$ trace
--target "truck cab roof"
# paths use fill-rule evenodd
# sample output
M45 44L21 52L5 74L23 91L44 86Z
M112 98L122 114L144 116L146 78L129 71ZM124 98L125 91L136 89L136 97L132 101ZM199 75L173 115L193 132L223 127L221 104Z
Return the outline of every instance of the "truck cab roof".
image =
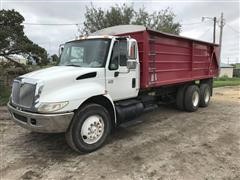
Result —
M72 40L65 43L75 42L88 39L108 39L119 38L123 37L121 38L126 38L126 36L120 36L106 35L91 35L87 36L88 35L84 36L81 36L74 40Z

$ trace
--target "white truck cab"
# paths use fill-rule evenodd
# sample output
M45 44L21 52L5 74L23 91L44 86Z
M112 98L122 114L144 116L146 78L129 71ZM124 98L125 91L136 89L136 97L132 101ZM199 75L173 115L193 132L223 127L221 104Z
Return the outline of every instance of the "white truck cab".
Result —
M67 141L70 146L77 151L86 152L90 152L100 147L104 142L110 132L111 128L118 124L116 112L117 110L114 103L126 99L130 99L138 96L140 81L140 69L137 44L136 40L129 37L109 36L100 35L102 36L88 36L72 41L66 43L62 52L59 65L25 74L15 79L13 83L12 93L8 105L9 110L13 120L19 125L32 131L52 133L57 132L66 132Z

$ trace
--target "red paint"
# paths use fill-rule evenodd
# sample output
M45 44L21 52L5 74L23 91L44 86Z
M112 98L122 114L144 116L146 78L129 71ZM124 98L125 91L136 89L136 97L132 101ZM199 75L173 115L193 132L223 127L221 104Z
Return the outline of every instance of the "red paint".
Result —
M215 44L210 43L192 39L174 35L164 33L151 30L144 30L146 31L134 32L120 35L129 35L133 38L137 40L138 43L141 74L141 78L140 82L141 88L156 87L158 86L182 83L189 81L211 78L218 75L219 71L219 46Z

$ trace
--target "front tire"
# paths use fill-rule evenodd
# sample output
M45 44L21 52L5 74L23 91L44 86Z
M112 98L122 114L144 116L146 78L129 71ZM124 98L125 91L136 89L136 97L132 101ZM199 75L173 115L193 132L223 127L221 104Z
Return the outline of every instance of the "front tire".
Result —
M200 91L198 86L194 85L189 85L191 86L188 86L185 92L184 102L185 108L187 111L192 112L197 111L198 107L199 107L200 95Z
M67 142L71 148L78 152L82 152L87 153L94 151L103 146L111 130L111 121L110 116L108 112L103 106L96 104L89 104L81 108L76 112L74 116L71 124L67 132L66 133L66 138Z

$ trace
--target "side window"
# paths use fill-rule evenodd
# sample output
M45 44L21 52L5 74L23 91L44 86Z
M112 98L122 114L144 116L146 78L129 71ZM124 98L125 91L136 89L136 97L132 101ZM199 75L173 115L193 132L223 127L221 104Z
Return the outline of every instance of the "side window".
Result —
M119 54L119 46L117 41L115 42L114 43L111 56L109 67L110 70L117 70L118 68Z
M119 45L120 59L120 66L126 66L127 64L127 40L121 40L119 41Z

